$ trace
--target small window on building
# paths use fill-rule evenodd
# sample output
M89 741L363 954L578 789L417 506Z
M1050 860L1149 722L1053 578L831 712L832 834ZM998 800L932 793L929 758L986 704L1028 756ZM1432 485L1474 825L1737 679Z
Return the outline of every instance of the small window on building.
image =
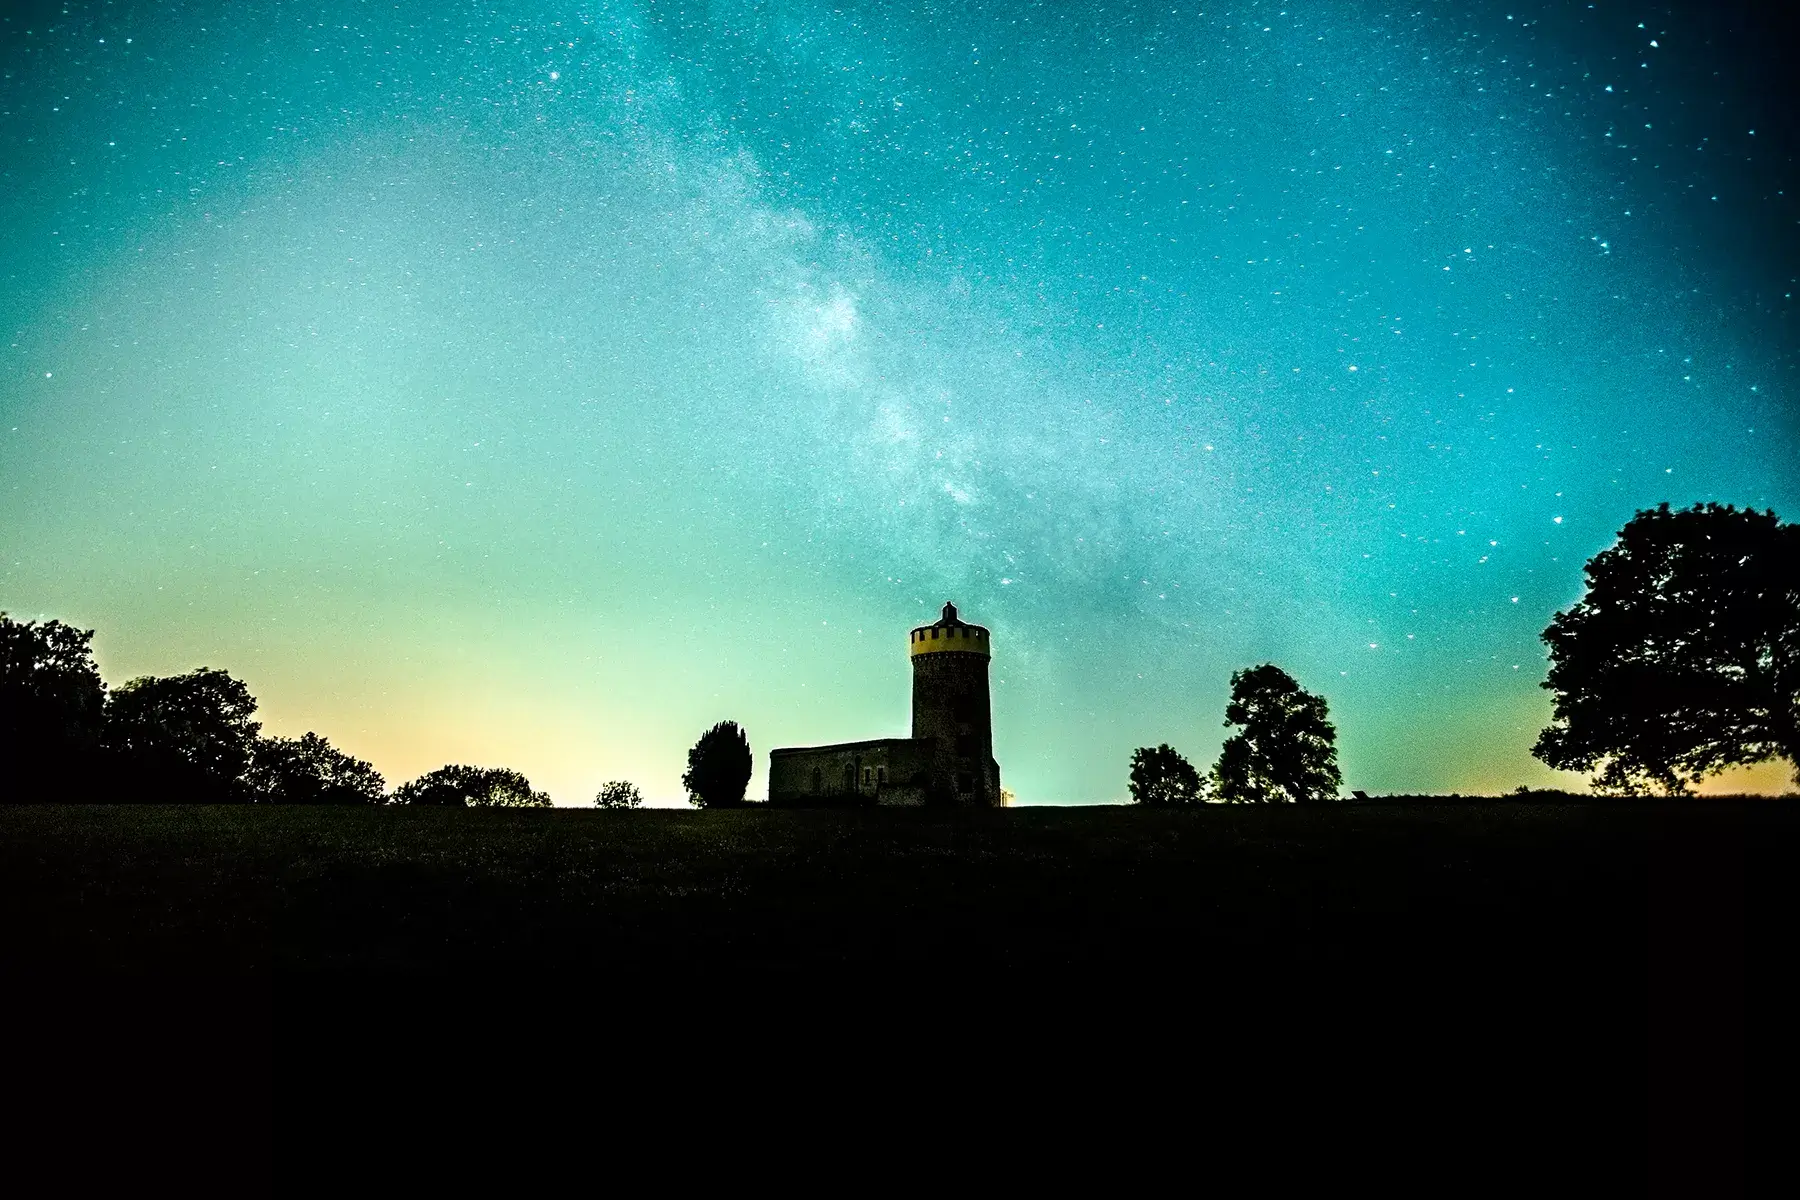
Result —
M887 773L885 767L878 767L876 770L876 781L878 785L884 785L887 781Z
M812 772L812 790L815 794L822 791L823 783L822 771L816 766Z
M874 776L873 769L869 767L863 767L863 782L865 786L871 785L874 781Z
M939 630L934 626L931 631L931 637L936 640L939 636Z
M971 774L963 773L958 776L958 791L969 792L974 790L974 780Z

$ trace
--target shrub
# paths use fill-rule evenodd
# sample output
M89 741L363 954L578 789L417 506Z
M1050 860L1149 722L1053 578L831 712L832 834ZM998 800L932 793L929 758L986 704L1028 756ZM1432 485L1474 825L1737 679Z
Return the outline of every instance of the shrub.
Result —
M547 794L533 790L528 780L519 772L501 768L486 768L463 765L446 765L396 789L393 801L403 804L450 807L547 807L551 802Z
M742 805L752 770L753 758L746 734L734 721L722 721L704 733L688 754L688 768L682 777L683 786L687 789L691 803L697 807L733 807Z
M246 778L252 800L261 803L320 804L383 804L385 797L386 783L372 765L338 750L317 734L310 731L297 739L262 737L255 744Z
M1130 764L1129 788L1133 802L1149 807L1180 806L1201 803L1205 800L1205 785L1199 773L1186 758L1165 743L1153 748L1142 746L1133 752Z
M608 782L601 787L594 801L594 807L612 809L632 809L641 807L643 798L640 789L634 784L627 781L616 780Z

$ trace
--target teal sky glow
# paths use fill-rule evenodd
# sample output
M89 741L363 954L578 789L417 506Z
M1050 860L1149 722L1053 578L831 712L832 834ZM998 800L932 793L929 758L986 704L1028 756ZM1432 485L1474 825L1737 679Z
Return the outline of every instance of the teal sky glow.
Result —
M1331 701L1348 788L1471 791L1568 782L1528 756L1549 708L1539 630L1580 594L1580 567L1638 507L1715 498L1800 515L1793 364L1791 161L1701 47L1639 5L1481 8L1340 3L1103 4L665 3L363 4L44 5L0 26L0 608L92 626L107 679L217 665L249 682L271 732L317 731L401 781L450 760L517 767L566 804L619 777L672 802L688 744L718 718L747 726L764 783L768 748L906 732L906 632L949 599L995 632L995 745L1006 783L1027 803L1118 799L1132 746L1168 741L1204 764L1216 755L1229 672L1273 660Z

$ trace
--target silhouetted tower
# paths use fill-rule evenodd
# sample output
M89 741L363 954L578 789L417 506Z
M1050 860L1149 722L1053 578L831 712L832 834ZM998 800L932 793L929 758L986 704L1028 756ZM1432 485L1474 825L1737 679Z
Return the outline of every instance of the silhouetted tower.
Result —
M992 752L991 712L988 680L991 649L989 629L961 621L953 604L946 602L940 621L912 630L909 650L913 671L912 738L933 740L929 788L929 803L999 807L1001 800L999 769Z

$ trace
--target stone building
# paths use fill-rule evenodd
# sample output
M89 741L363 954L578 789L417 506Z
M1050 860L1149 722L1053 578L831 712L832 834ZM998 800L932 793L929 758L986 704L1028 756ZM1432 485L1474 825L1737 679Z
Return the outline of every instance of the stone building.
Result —
M811 747L774 749L770 755L769 802L777 806L867 806L878 805L996 807L1002 804L999 768L993 757L988 673L991 653L990 630L959 620L955 606L947 602L938 622L911 630L908 652L913 669L912 736Z

